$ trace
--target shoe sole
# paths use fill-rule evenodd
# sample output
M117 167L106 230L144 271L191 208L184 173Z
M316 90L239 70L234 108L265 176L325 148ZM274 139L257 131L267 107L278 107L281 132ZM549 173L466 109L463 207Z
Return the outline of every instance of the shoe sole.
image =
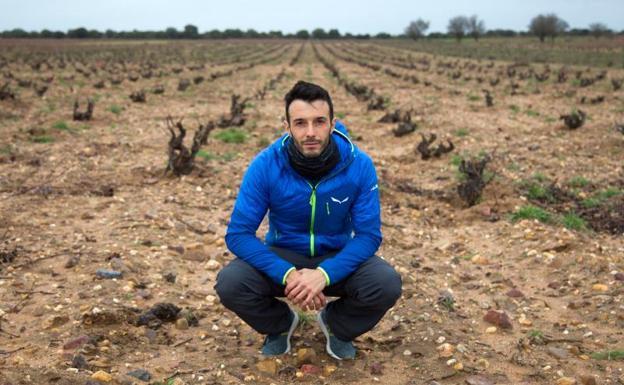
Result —
M330 339L329 332L323 320L321 315L322 311L317 312L317 320L321 329L324 334L326 338L326 350L329 355L334 358L338 360L342 360L343 359L339 357L331 350L330 343Z
M294 318L287 335L287 348L285 352L282 354L287 354L291 349L291 345L290 341L293 334L295 330L299 323L299 316L297 312L291 309L292 313L294 314Z

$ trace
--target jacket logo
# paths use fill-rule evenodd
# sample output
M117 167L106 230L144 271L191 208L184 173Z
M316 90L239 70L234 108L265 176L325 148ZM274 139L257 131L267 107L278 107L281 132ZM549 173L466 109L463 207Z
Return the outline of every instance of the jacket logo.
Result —
M342 200L337 199L333 197L331 197L331 199L332 201L337 203L340 204L344 203L348 201L349 197L347 197Z

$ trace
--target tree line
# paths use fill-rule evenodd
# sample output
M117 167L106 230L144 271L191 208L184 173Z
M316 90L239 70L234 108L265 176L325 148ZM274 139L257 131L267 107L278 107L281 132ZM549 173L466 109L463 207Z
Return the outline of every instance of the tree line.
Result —
M491 36L507 37L533 35L538 37L543 42L548 36L552 39L560 35L583 36L592 36L599 37L617 34L602 23L591 23L588 28L580 28L569 29L568 23L554 14L541 14L531 20L527 31L518 31L507 29L498 29L486 30L485 23L476 16L456 16L450 19L447 28L447 33L437 32L426 34L429 27L429 21L418 19L410 23L405 29L403 34L395 35L384 32L380 32L376 34L362 34L340 33L338 29L332 29L326 30L319 27L311 31L303 29L293 33L284 33L278 30L261 32L251 29L244 30L238 29L212 30L200 33L197 27L191 24L186 25L181 31L173 27L157 31L116 31L109 29L103 32L93 29L81 27L65 31L54 31L46 29L39 31L27 31L19 28L0 32L0 38L45 38L62 39L66 38L89 39L224 39L232 38L245 39L263 38L326 39L371 39L410 38L415 39L426 38L454 38L459 42L465 37L470 37L476 40L484 36ZM618 34L624 34L623 30Z
M426 35L426 32L429 28L429 22L420 18L410 23L405 29L404 35L415 40L425 37L452 37L459 41L465 37L471 37L477 40L483 36L503 36L532 35L538 37L542 43L548 36L552 39L560 35L583 36L590 36L598 37L614 35L614 31L610 29L603 23L598 22L590 24L588 28L581 28L569 29L568 23L553 13L548 14L540 14L531 19L526 32L517 32L513 30L498 29L494 30L486 30L484 21L479 19L477 15L467 16L459 15L450 19L447 26L447 33L433 33ZM624 34L623 30L618 34Z

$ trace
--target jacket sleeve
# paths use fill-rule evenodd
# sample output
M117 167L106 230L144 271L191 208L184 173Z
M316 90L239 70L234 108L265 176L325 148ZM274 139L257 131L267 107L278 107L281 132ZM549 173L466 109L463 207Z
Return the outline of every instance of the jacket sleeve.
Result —
M345 278L357 269L359 265L375 254L382 242L380 208L378 182L374 165L370 157L363 153L358 154L363 158L363 165L359 182L360 188L358 196L351 208L350 213L355 236L349 240L343 249L333 257L325 260L318 267L325 272L328 285L337 283Z
M269 207L269 181L267 177L267 168L266 157L261 153L253 160L244 176L234 207L224 240L229 250L239 258L270 277L276 283L284 285L284 279L286 275L294 266L274 253L262 242L256 236L256 232Z

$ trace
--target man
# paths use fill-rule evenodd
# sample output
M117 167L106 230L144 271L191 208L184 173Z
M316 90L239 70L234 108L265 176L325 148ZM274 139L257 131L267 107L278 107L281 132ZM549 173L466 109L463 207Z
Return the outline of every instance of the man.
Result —
M234 312L259 333L266 335L261 352L269 356L287 353L290 349L290 339L299 321L298 313L276 297L286 297L295 305L307 310L318 309L317 319L327 340L326 350L335 359L354 359L356 351L353 339L373 328L401 295L401 278L391 266L375 254L382 240L378 186L375 169L370 157L352 143L344 125L334 119L333 104L328 92L318 85L300 81L285 96L285 126L287 133L255 157L244 175L225 238L228 248L237 257L219 272L215 288L223 305ZM269 228L264 243L254 236L268 209L269 213ZM340 298L327 303L326 296Z

